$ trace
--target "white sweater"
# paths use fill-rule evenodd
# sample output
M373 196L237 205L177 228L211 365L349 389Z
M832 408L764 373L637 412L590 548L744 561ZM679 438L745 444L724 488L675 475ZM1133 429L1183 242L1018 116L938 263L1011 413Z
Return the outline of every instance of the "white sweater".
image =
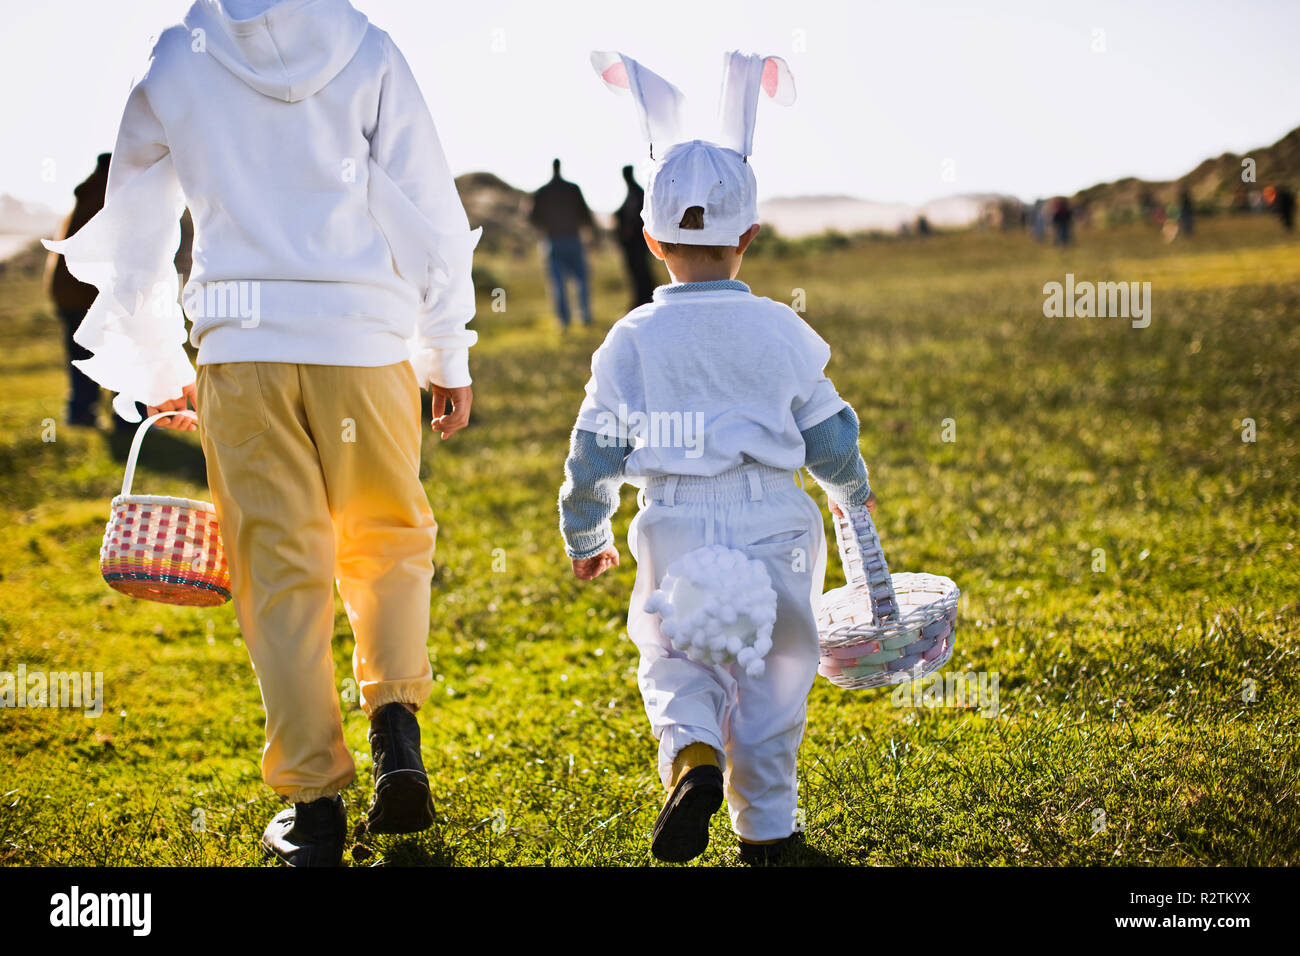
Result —
M823 370L831 358L829 346L797 313L782 303L752 295L745 284L734 279L659 286L651 302L638 307L616 323L592 358L592 372L575 426L596 434L599 446L630 445L623 476L632 484L645 485L647 478L665 475L713 476L751 461L794 472L806 464L804 432L840 412L846 405Z
M422 385L469 385L467 349L478 337L465 327L475 312L470 260L481 229L471 231L431 117L410 68L392 40L344 0L196 0L183 22L159 36L147 71L129 94L110 165L105 208L71 239L45 245L64 254L71 272L101 291L75 338L95 354L79 364L94 380L119 393L115 408L134 421L133 401L154 405L178 396L195 375L182 347L185 333L171 261L179 240L178 214L188 204L194 220L193 271L181 297L200 365L247 360L377 367L410 358Z

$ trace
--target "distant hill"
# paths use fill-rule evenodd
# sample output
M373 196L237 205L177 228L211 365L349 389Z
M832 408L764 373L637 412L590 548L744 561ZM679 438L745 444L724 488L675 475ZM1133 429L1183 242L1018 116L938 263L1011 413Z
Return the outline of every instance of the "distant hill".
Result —
M933 228L961 228L976 225L1001 225L1003 218L1019 211L1022 203L1015 197L993 194L964 194L933 200L921 205L879 202L846 196L812 196L776 198L759 203L760 220L784 236L797 237L817 234L832 230L843 233L872 232L895 232L913 228L922 215Z
M478 248L486 252L506 252L521 254L537 242L537 235L527 221L531 194L510 185L492 173L484 172L473 172L456 177L456 186L472 226L485 228Z
M1116 223L1139 218L1144 202L1163 207L1178 204L1183 189L1187 190L1198 209L1219 212L1251 208L1252 193L1257 194L1267 186L1285 183L1300 192L1300 126L1272 145L1240 153L1225 153L1218 157L1205 160L1183 176L1171 181L1147 181L1132 177L1092 186L1077 193L1072 201L1089 210L1095 221ZM1243 162L1248 157L1255 162L1255 183L1242 182Z
M35 237L52 236L60 225L62 217L57 213L39 204L22 201L4 193L0 198L0 260L7 259L29 244Z
M919 206L897 203L882 203L845 196L810 196L773 199L759 204L760 219L784 236L797 237L833 230L845 233L873 231L896 232L903 228L914 228L918 216L923 216L936 228L959 228L976 224L999 225L1008 205L1018 210L1021 202L1013 197L990 194L969 194L938 199ZM472 226L485 226L481 247L486 251L522 252L537 242L537 234L527 222L531 193L515 188L489 172L463 174L455 180ZM606 217L598 214L596 219L604 226Z
M1147 181L1132 177L1090 187L1075 194L1072 202L1086 210L1097 224L1125 222L1139 217L1145 204L1165 207L1176 204L1184 188L1203 212L1250 208L1264 187L1284 182L1300 193L1300 126L1271 146L1207 159L1179 179L1165 182ZM807 196L774 198L759 204L760 219L783 235L796 237L827 232L896 232L913 228L922 215L933 228L994 227L1017 224L1023 205L1017 197L995 194L964 194L934 200L920 205L878 202L847 196ZM530 194L487 172L474 172L457 177L456 184L472 226L485 226L480 248L484 251L524 254L537 242L537 234L527 222ZM37 237L54 235L62 215L39 204L24 202L6 194L0 196L0 260L13 255ZM1249 157L1255 161L1256 183L1242 183L1242 159Z
M61 215L42 205L30 202L25 202L3 193L0 197L0 234L34 236L51 234L61 221Z
M1073 204L1087 211L1094 222L1101 225L1139 219L1145 206L1167 207L1178 203L1183 189L1187 189L1197 208L1206 213L1258 208L1259 194L1266 186L1286 183L1300 193L1300 127L1273 144L1240 154L1228 153L1206 160L1180 178L1168 182L1146 181L1132 177L1083 189L1072 197ZM994 194L966 194L934 200L918 206L873 201L846 196L808 196L775 198L759 204L760 218L784 235L795 237L834 231L845 233L879 231L894 232L913 227L921 215L935 228L992 227L1017 224L1024 205L1017 197ZM1242 182L1244 158L1255 160L1255 183Z

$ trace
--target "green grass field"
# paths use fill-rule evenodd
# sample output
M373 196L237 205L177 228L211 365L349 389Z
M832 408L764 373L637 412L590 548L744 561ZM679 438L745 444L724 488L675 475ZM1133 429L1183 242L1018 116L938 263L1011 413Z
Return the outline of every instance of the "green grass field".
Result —
M963 591L952 673L996 673L1001 701L995 717L974 706L898 707L888 691L845 692L818 678L800 763L807 841L792 864L1294 864L1300 862L1300 564L1296 563L1300 323L1300 243L1269 220L1205 220L1195 239L1166 244L1146 229L1086 234L1066 253L1015 235L974 233L915 239L758 245L741 273L757 293L788 302L803 289L807 320L833 345L831 376L863 420L862 446L881 505L876 515L892 568L951 575ZM560 335L546 305L539 261L482 258L473 426L445 444L426 437L424 480L441 528L429 650L438 682L420 718L439 822L420 837L380 837L346 858L355 865L651 864L647 836L663 797L634 676L636 654L623 632L633 569L623 536L636 504L628 486L616 524L624 566L586 586L572 577L557 532L555 496L591 353L626 304L613 249L596 256L598 328ZM96 561L109 501L121 482L121 450L102 432L64 427L60 332L34 274L11 267L0 281L0 670L103 672L104 716L35 708L0 710L0 861L12 865L263 865L257 839L280 803L260 779L261 700L230 606L198 611L129 600L101 582ZM1151 326L1137 330L1122 318L1044 318L1042 285L1070 272L1079 280L1152 282ZM135 490L207 497L196 440L166 432L149 442ZM345 792L353 822L370 797L365 716L345 698L346 731L358 763L358 781ZM334 644L340 692L347 695L352 640L340 604ZM702 864L737 863L725 812ZM491 288L506 289L506 312L490 311ZM56 442L43 441L43 420L58 421ZM827 587L844 580L832 555Z

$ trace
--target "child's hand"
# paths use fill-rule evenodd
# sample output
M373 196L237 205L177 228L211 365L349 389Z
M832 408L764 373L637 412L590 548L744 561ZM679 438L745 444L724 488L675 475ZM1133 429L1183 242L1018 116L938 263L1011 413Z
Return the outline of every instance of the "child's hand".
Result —
M876 496L872 491L864 504L869 514L874 514L876 506ZM830 508L833 514L839 517L845 516L842 509L838 503L831 501Z
M572 560L572 566L575 576L584 581L592 580L610 568L619 566L619 554L617 548L612 545L598 554L587 558Z
M433 384L431 387L433 416L431 424L433 429L441 433L441 438L445 440L468 424L473 396L471 387L448 388ZM449 401L453 410L449 413L445 412Z
M159 406L146 406L148 418L160 412L186 410L192 403L194 411L197 411L196 385L192 383L183 387L182 394L178 397L172 400L164 402ZM186 416L170 416L158 420L155 424L162 427L183 430L193 431L197 429L197 425L195 421Z

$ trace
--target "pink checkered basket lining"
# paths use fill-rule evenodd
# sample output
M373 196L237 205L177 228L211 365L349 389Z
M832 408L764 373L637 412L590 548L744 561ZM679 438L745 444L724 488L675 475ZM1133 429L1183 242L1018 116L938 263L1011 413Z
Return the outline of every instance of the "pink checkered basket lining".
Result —
M905 682L939 671L952 655L960 590L950 578L924 573L889 573L873 520L865 507L845 508L843 517L832 514L847 585L825 592L817 619L821 654L819 673L838 686L850 689L865 689Z
M130 596L171 604L194 606L217 606L231 599L230 578L213 505L192 499L131 493L136 465L145 432L160 418L178 414L198 419L192 411L161 413L145 420L136 432L128 457L121 494L114 498L100 553L101 572L106 582L115 589Z

